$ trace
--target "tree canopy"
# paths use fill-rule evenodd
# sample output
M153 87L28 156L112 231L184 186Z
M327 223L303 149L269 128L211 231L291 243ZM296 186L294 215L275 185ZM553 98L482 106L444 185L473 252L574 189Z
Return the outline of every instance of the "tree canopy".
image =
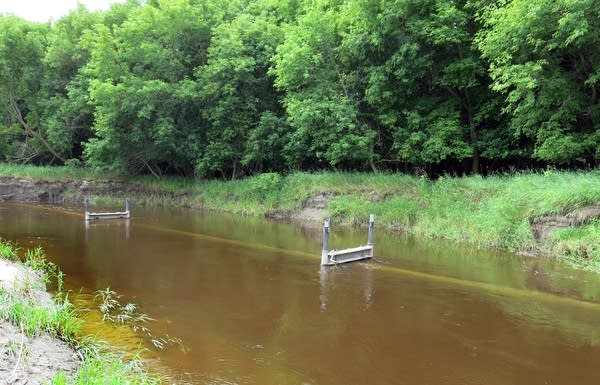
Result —
M600 160L600 50L600 8L594 0L383 0L375 2L368 0L130 0L101 12L90 12L81 6L54 23L34 23L9 15L0 15L0 161L45 164L78 164L119 173L179 174L206 177L234 178L255 173L326 169L351 170L391 170L464 173L492 172L525 167L594 167Z

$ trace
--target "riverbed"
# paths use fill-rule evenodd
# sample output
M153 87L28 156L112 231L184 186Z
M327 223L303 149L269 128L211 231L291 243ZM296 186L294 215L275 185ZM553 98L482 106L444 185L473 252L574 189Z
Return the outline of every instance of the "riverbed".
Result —
M177 209L149 209L132 206L132 219L85 224L80 208L36 205L0 204L0 236L25 248L41 246L66 275L65 285L80 307L94 307L94 292L108 288L121 295L119 301L137 303L139 310L153 319L146 324L150 332L135 332L130 328L101 325L97 311L89 312L87 330L125 350L143 347L153 369L177 383L206 384L463 384L573 384L596 383L600 378L596 368L600 358L600 276L546 260L525 258L443 241L421 240L375 229L375 258L370 262L320 268L321 229L316 226ZM366 243L366 229L347 229L332 223L330 246L338 249Z

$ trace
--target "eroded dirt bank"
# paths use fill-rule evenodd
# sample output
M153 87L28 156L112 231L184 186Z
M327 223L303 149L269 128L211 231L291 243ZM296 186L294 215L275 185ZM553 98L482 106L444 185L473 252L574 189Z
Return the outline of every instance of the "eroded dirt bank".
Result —
M57 372L61 372L68 377L72 377L80 365L80 360L75 350L66 343L47 334L27 336L22 325L16 326L6 320L6 314L0 314L0 384L6 384L17 385L21 384L36 385L47 384ZM19 301L26 301L35 307L50 307L55 306L51 298L45 291L36 274L15 263L0 259L0 290L3 294L0 298L0 308L4 313L9 305L8 300L17 297Z
M119 196L128 194L149 195L166 194L165 192L150 189L136 184L116 181L105 181L99 180L89 181L85 180L81 181L55 181L33 180L28 178L14 177L0 177L0 202L5 201L28 203L73 203L82 202L85 197L91 195L117 195Z

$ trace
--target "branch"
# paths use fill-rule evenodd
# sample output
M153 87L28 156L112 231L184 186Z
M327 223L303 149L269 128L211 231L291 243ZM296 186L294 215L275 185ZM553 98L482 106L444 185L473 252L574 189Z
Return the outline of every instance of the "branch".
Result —
M23 128L26 134L34 137L41 141L42 143L51 154L62 162L64 163L66 160L47 142L39 132L32 129L24 120L20 110L11 94L9 103L13 115L17 120Z

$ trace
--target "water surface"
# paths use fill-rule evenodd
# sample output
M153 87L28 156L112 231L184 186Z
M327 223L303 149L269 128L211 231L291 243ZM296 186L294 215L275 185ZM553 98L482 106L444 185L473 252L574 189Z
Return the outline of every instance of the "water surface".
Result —
M176 383L211 384L418 384L596 384L600 379L597 367L600 358L600 276L539 259L523 259L506 253L492 252L440 241L423 241L377 230L375 261L320 269L321 229L257 219L182 210L145 209L133 206L132 220L103 222L86 226L78 209L55 207L1 204L0 209L0 236L24 247L42 246L50 258L67 274L66 284L75 297L90 298L90 293L110 287L156 320L149 324L153 335L180 337L185 347L171 346L157 350L149 340L125 328L102 327L99 334L115 344L134 349L141 340L149 350L156 369ZM332 248L356 246L366 242L366 230L341 229L332 223ZM92 314L87 328L99 331Z

